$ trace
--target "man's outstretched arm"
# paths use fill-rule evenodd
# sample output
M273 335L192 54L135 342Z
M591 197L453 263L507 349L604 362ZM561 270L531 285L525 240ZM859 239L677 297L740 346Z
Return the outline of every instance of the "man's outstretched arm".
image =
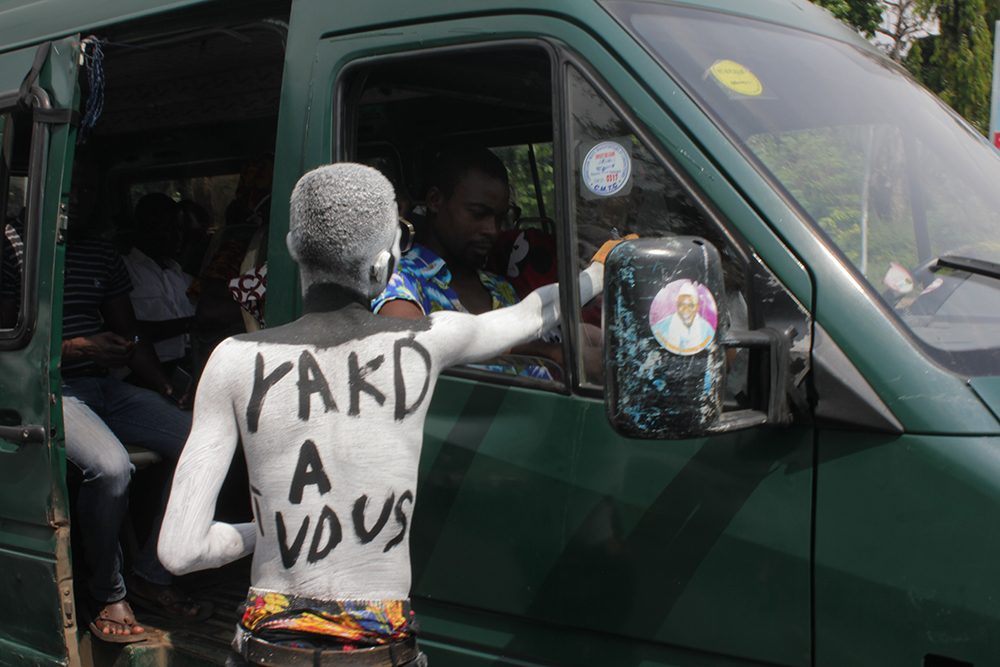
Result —
M229 387L231 381L232 355L238 343L230 340L222 343L213 353L202 375L198 386L191 433L178 462L174 475L172 488L158 543L158 555L163 566L177 575L223 565L251 553L254 549L256 533L254 523L229 524L213 521L218 496L237 446L239 433Z
M443 344L439 344L442 367L479 361L501 353L517 345L536 339L560 322L559 287L556 283L538 288L518 304L477 315L449 312L439 312L430 316L441 326L432 326L432 331L439 330ZM581 303L587 303L603 290L603 263L596 261L579 274Z

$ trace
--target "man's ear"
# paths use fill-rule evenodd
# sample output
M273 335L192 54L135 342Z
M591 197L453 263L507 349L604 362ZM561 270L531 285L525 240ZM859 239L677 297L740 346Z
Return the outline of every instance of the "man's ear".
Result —
M432 186L428 191L426 197L426 203L429 211L436 214L442 207L446 198L441 190L436 186Z
M373 299L380 295L387 285L389 280L390 274L394 268L395 261L391 253L387 250L382 250L375 258L370 269L368 295L369 299Z

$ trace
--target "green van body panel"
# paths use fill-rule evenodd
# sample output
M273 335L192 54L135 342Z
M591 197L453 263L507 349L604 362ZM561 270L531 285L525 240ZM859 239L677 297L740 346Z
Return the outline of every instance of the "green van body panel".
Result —
M816 582L817 665L872 664L919 664L925 654L943 655L975 665L994 663L1000 649L1000 600L995 596L1000 580L993 564L1000 545L1000 514L995 510L1000 499L1000 469L995 438L910 435L895 438L854 433L849 443L837 434L820 434L817 485L815 578Z
M673 443L673 447L622 438L610 430L602 402L478 384L442 377L428 418L421 469L422 481L412 538L415 604L428 634L442 619L421 604L424 599L506 617L510 632L501 648L511 655L532 655L550 626L580 637L596 633L753 658L777 664L809 664L809 537L812 458L811 428L790 428L763 442L752 433ZM579 664L602 665L597 655Z
M1000 571L994 566L1000 538L1000 386L995 378L961 378L932 361L730 138L598 2L574 0L429 0L425 2L296 0L292 1L278 120L268 264L268 326L290 322L302 312L297 268L285 249L289 196L301 173L345 155L336 123L345 68L394 54L524 39L571 58L611 90L634 124L671 160L841 349L904 429L903 435L829 430L802 418L788 426L672 442L631 440L614 433L594 392L563 394L442 376L427 418L412 541L414 607L422 620L422 645L434 666L572 664L584 666L921 665L928 654L985 666L1000 653ZM45 186L38 323L26 349L0 353L0 397L28 423L44 424L52 435L44 446L0 443L0 665L82 664L62 601L69 582L68 521L58 375L63 249L55 243L58 203L67 201L74 130L52 126ZM18 88L41 42L127 22L162 22L164 32L184 27L188 13L220 2L133 0L87 4L72 0L0 3L0 93ZM870 48L857 35L805 0L687 0L678 3L767 20ZM57 41L40 81L58 109L79 106L74 39ZM168 642L116 651L101 646L89 653L96 664L209 665L209 659Z
M70 129L64 125L51 129L46 159L49 166L43 188L37 307L34 331L24 348L0 353L0 392L4 397L5 416L19 424L42 425L48 435L43 443L15 444L0 440L0 572L9 573L0 578L0 660L12 665L60 665L67 655L64 601L69 600L72 619L71 574L68 561L69 513L66 492L61 411L52 410L52 399L59 391L56 351L61 340L62 274L63 249L56 244L56 219L62 200L62 165L72 153ZM71 108L76 88L76 39L54 41L37 85L47 91L53 108ZM35 59L36 48L0 55L3 89L18 88Z
M968 383L976 393L990 409L994 415L1000 418L1000 382L994 377L981 377L979 378L971 378Z

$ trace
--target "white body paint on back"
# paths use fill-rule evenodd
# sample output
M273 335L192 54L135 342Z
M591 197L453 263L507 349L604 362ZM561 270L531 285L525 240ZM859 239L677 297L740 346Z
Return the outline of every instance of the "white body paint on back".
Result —
M253 378L258 357L263 360L264 377L288 367L287 372L264 393L255 433L247 422L254 387L246 382L232 395L241 435L246 448L258 534L253 567L253 585L323 599L405 599L410 585L407 540L413 509L422 433L421 425L426 413L434 377L428 363L410 347L400 349L400 365L395 364L394 344L405 336L383 333L326 350L308 346L231 342L227 344L228 370ZM396 377L403 379L404 392L398 396L417 410L397 421ZM312 383L313 392L299 386L301 377ZM351 374L364 376L351 389ZM301 404L308 404L308 419L302 419ZM354 506L364 507L359 521Z
M425 415L440 371L448 366L479 361L536 338L559 322L558 286L552 285L538 289L518 305L477 315L443 311L430 316L430 326L415 324L412 330L375 333L326 348L296 335L297 325L315 317L314 325L338 327L338 311L308 314L295 323L271 331L281 342L259 342L239 338L226 340L215 350L199 382L192 433L179 461L159 543L159 557L166 567L177 574L224 565L253 551L252 586L321 599L406 599L410 588L409 541ZM213 521L216 500L239 438L244 441L257 523L233 525ZM581 303L587 302L603 289L603 264L594 264L580 275ZM252 399L261 397L256 425ZM381 322L394 319L364 314ZM308 418L301 417L307 403Z

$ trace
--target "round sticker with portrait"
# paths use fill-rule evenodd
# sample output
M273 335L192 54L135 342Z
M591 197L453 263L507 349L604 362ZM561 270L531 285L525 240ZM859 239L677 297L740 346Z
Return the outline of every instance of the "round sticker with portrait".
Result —
M671 281L661 289L653 299L650 309L649 319L652 332L658 343L671 353L686 356L697 354L706 348L713 341L718 321L717 303L706 285L686 279Z

